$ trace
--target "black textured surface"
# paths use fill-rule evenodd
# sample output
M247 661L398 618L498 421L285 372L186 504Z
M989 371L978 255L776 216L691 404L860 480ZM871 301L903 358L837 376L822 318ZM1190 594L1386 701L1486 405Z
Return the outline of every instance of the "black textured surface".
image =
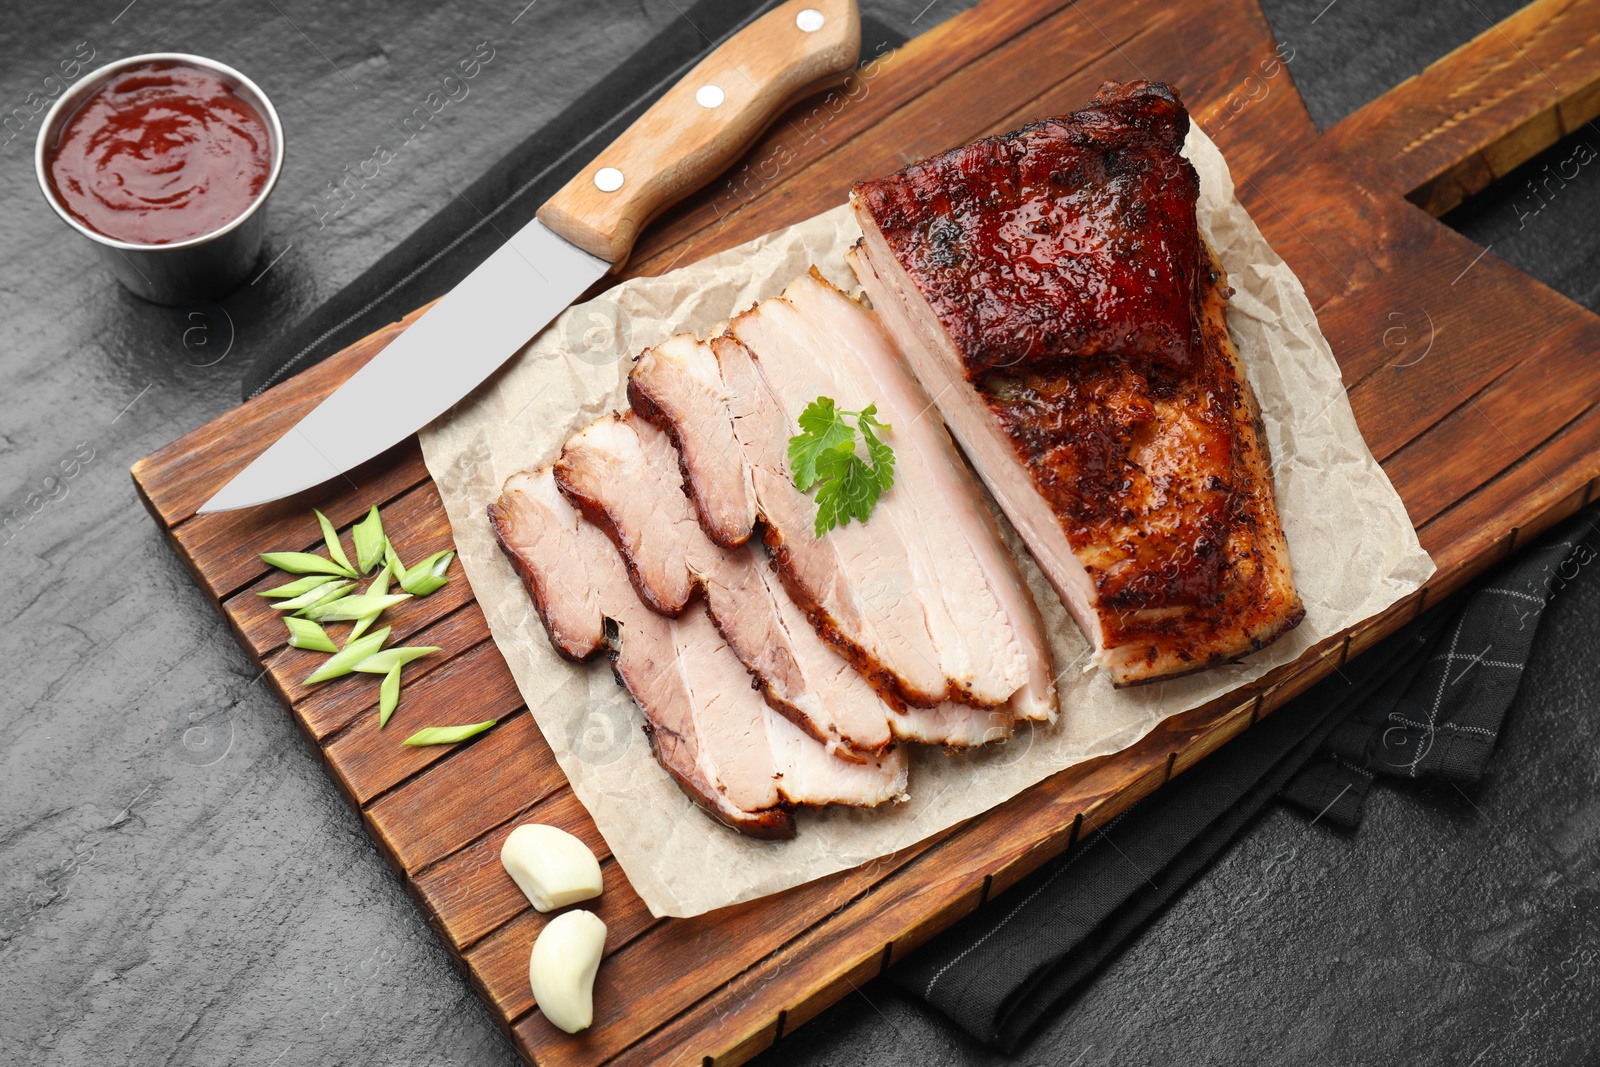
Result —
M155 309L128 297L46 208L32 182L32 124L0 148L0 519L11 518L0 538L0 730L0 1062L30 1064L513 1064L514 1057L311 754L139 505L126 472L130 462L236 403L244 358L367 268L520 140L679 15L669 1L316 4L307 0L70 2L8 12L0 42L0 108L15 109L85 40L101 61L143 50L180 49L214 56L247 71L273 96L289 132L289 160L272 204L264 276L221 309ZM1600 798L1594 740L1596 583L1551 606L1551 635L1484 787L1383 792L1354 839L1276 812L1257 825L1021 1056L1022 1062L1579 1062L1593 1028L1600 946L1592 924ZM1318 3L1267 4L1280 36L1300 49L1290 68L1319 121L1332 121L1485 27L1506 6L1463 0L1402 12L1379 0L1340 0L1313 22ZM875 984L787 1038L767 1063L998 1063L954 1036L933 1014ZM1600 278L1584 244L1599 205L1592 185L1572 189L1494 251L1591 300ZM456 60L487 39L497 50L467 99L451 105L336 217L319 226L318 190L360 164ZM865 0L863 7L908 34L967 5L953 0Z

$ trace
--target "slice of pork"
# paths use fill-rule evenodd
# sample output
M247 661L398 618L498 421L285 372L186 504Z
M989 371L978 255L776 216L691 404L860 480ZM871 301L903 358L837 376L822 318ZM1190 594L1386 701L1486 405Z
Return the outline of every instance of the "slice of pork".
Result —
M569 438L552 470L557 484L581 512L614 540L627 567L636 592L654 611L676 617L684 610L695 590L693 555L702 568L715 562L700 548L709 544L696 519L694 506L680 489L676 451L667 436L632 413L605 415Z
M725 384L716 360L707 344L688 334L673 337L641 353L628 384L631 408L668 433L677 448L686 492L692 497L700 523L713 542L729 548L743 545L752 534L757 518L751 463L744 458L744 446L736 432L736 419L743 406L739 392Z
M682 611L696 587L704 590L710 618L760 686L769 703L841 757L858 760L884 749L894 737L963 748L1010 734L1009 714L994 715L961 704L947 704L912 716L887 705L840 654L820 638L777 579L762 548L752 542L731 550L714 544L695 521L695 506L682 490L678 454L662 431L632 412L604 416L569 439L553 472L559 487L582 512L608 533L623 555L640 599L668 615Z
M1093 582L1073 552L1057 517L1035 486L1027 469L1015 460L1015 448L977 390L966 381L959 354L925 302L916 297L912 281L887 248L875 223L859 207L856 214L867 234L862 244L846 255L868 297L892 335L901 340L901 348L924 388L937 399L937 406L1000 507L1030 549L1045 576L1094 648L1103 645Z
M706 345L677 338L665 358L646 353L633 372L629 392L641 414L661 422L680 446L683 471L708 533L726 544L735 541L704 515L759 515L784 582L821 632L894 699L928 708L952 699L978 707L1009 705L1018 718L1051 718L1055 707L1053 676L1041 619L972 481L932 408L873 315L813 274L731 322L729 333ZM897 458L896 485L881 498L870 522L854 523L814 536L815 503L794 487L787 470L787 445L802 410L820 396L832 397L841 409L858 410L874 402ZM698 427L731 419L738 447L700 447L694 442L715 438Z
M986 394L967 380L960 352L859 196L853 201L866 237L848 256L857 276L927 388L937 396L941 412L1095 652L1091 662L1106 670L1114 686L1135 685L1235 661L1267 645L1304 618L1274 498L1271 469L1256 399L1226 323L1227 288L1221 266L1202 240L1208 269L1200 274L1195 369L1182 383L1150 398L1150 419L1134 433L1127 461L1132 475L1119 518L1082 525L1076 550L1066 536L1071 515L1057 513L1042 489L1072 466L1061 461L1070 444L1037 432L1013 440L998 415L1025 417L1047 408L1036 382L1012 399ZM1159 589L1205 580L1202 562L1210 561L1217 580L1215 597L1165 603L1156 595L1102 601L1095 575ZM1235 495L1220 511L1225 523L1208 560L1190 546L1202 543L1199 523L1185 516L1183 500L1200 501L1220 483ZM1209 478L1200 461L1208 435L1214 443L1209 456L1233 456L1225 478ZM1103 430L1114 437L1127 429L1112 424ZM1054 466L1038 461L1038 454L1055 457Z
M549 468L513 476L488 514L498 539L531 593L555 647L570 658L585 659L609 645L616 675L645 713L656 757L693 799L715 817L741 832L762 837L793 836L791 806L841 803L870 807L905 794L906 760L903 752L891 751L861 764L833 759L819 743L805 737L810 750L794 746L790 725L751 689L747 673L703 612L692 611L675 620L647 609L634 592L620 557L603 532L584 518L561 493Z

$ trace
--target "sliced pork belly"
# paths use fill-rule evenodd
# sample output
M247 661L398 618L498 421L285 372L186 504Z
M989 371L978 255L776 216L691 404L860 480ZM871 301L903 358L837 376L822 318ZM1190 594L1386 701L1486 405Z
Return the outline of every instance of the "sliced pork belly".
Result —
M664 359L658 351L641 358L630 379L630 397L639 413L662 424L680 447L682 466L707 533L727 544L737 542L726 527L705 520L706 510L725 516L758 515L786 586L823 634L894 699L925 708L953 700L979 707L1010 706L1017 718L1050 718L1055 706L1053 674L1039 616L972 481L926 399L873 315L813 274L732 321L728 333L707 345L678 340ZM787 470L787 445L802 410L820 396L831 396L841 408L856 410L875 402L896 456L896 485L881 498L870 522L854 523L814 536L815 504L795 488ZM699 427L731 418L737 446L699 447L696 442L717 439Z
M785 804L812 806L836 804L870 808L906 795L908 761L904 750L891 750L857 763L830 756L825 747L768 706L753 689L743 665L728 649L705 610L691 609L668 626L673 638L678 668L692 697L702 747L707 751L728 796L752 802L764 799L772 789Z
M793 836L792 806L834 803L872 806L903 795L906 782L905 753L893 750L863 764L836 759L775 712L751 689L746 672L703 612L693 610L674 620L647 609L635 594L618 553L604 533L584 518L560 492L549 468L513 476L488 512L497 538L528 587L555 646L566 656L582 660L609 646L616 675L642 709L658 760L698 804L727 825L757 837Z
M677 453L667 436L631 413L604 415L569 439L553 469L557 484L581 512L615 540L639 597L657 612L677 617L695 592L693 555L701 569L718 562L700 548L709 544L699 528L694 508L677 483Z
M1015 711L1008 705L991 708L977 708L950 701L932 707L904 706L891 722L896 738L906 741L942 745L948 748L974 748L1012 737Z
M944 154L853 190L852 203L865 235L850 259L865 290L984 479L1118 686L1170 677L1236 659L1272 641L1303 618L1276 509L1258 406L1226 325L1226 280L1195 224L1198 178L1180 153L1189 120L1174 92L1157 82L1105 86L1088 109Z
M517 473L505 482L501 498L488 509L491 526L510 563L527 586L554 648L563 656L576 661L587 660L605 643L603 603L622 599L615 583L620 569L610 564L604 534L581 517L562 496L547 469ZM572 554L569 567L552 567L543 563L564 553Z
M693 335L673 337L641 353L628 385L631 407L668 433L678 450L685 488L694 501L699 521L709 537L720 546L737 547L750 539L757 517L751 474L754 465L744 458L744 446L735 431L736 407L742 408L740 395L726 385L709 347Z
M1010 735L1011 716L949 703L913 714L890 707L840 654L820 638L777 579L762 548L753 543L730 549L715 545L695 521L695 507L680 485L679 455L666 435L634 412L605 416L570 438L553 470L559 487L582 512L608 533L622 554L641 600L667 615L683 611L696 587L704 590L709 615L726 641L756 680L770 704L842 758L860 760L883 749L895 738L964 747Z

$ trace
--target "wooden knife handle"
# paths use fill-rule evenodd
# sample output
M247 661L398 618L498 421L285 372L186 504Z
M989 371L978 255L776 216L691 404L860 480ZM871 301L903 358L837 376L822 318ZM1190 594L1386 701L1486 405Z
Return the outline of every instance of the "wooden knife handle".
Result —
M845 79L860 58L860 21L856 0L791 0L753 22L712 52L538 210L538 219L551 230L618 269L624 264L641 229L664 209L693 192L729 166L790 103Z

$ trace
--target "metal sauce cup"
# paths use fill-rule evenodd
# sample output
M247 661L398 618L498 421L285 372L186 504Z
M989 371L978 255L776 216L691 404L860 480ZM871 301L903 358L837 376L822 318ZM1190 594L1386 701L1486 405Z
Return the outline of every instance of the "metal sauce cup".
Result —
M112 62L83 77L56 100L44 119L36 142L35 163L37 180L48 202L67 224L94 243L118 280L133 294L162 305L180 305L218 297L239 285L257 261L264 233L265 202L277 182L283 162L283 132L277 112L263 91L242 73L220 62L185 53L149 53ZM211 232L179 242L157 245L127 243L94 231L72 216L59 200L48 179L48 155L58 146L63 128L91 94L130 68L158 62L182 64L213 71L257 111L268 126L271 156L270 171L260 192L241 215Z

